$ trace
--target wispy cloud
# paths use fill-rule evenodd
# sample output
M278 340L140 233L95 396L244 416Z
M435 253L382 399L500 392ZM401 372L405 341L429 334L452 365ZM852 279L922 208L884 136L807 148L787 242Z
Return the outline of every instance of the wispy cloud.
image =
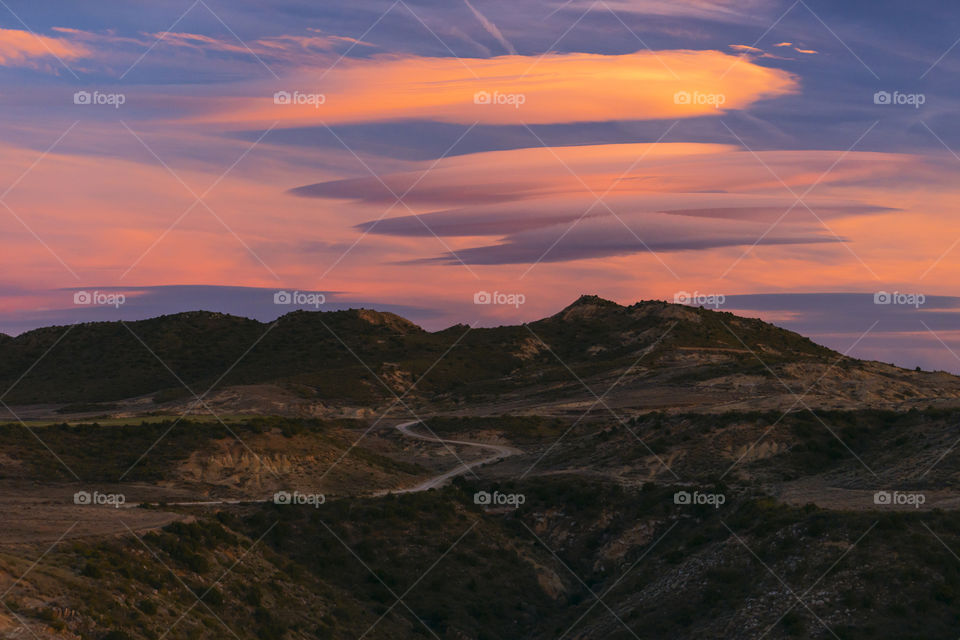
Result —
M86 47L63 38L57 38L31 33L25 30L7 29L0 29L0 66L42 68L52 68L51 63L57 60L68 61L88 56L90 52Z
M762 21L762 16L780 5L774 0L607 0L606 4L616 11L644 15L695 19L727 23L736 23ZM594 0L556 0L557 4L573 11L582 11L594 5Z
M761 49L753 46L740 44L729 45L730 48L737 51L753 53L761 53L764 51Z
M506 49L508 53L515 55L517 52L515 48L503 35L499 28L491 21L474 7L468 0L464 0L464 2L486 31L493 37Z
M157 60L162 64L177 60L183 65L183 56L190 55L196 59L192 63L202 68L224 67L223 61L212 60L209 54L229 55L233 65L245 61L251 65L258 64L256 57L269 61L282 69L308 65L316 66L336 59L334 53L353 48L360 52L378 48L373 43L346 36L328 34L314 28L307 28L304 32L267 36L241 41L234 37L181 31L121 35L111 31L94 31L65 27L54 27L53 31L63 35L57 41L61 46L81 49L86 57L97 61L106 68L128 66L141 57L145 49L150 49L149 61Z

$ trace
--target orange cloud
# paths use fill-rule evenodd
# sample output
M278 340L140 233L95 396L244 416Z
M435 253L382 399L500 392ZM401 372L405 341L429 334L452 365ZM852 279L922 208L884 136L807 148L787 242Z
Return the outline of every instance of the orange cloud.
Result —
M278 121L288 126L411 119L429 119L442 122L500 124L687 118L746 108L756 101L798 92L798 80L787 71L759 66L722 52L678 50L653 52L643 51L625 55L555 54L537 57L511 55L485 59L398 57L346 60L329 73L306 69L277 87L294 95L290 104L276 104L272 92L257 99L249 96L212 100L210 111L199 119L227 123L270 123ZM323 94L323 105L305 99L298 105L295 92L305 95Z
M26 31L0 28L0 66L26 66L35 67L48 62L46 59L60 58L62 60L70 60L86 56L89 52L85 47L71 43L65 40L32 34Z
M548 196L565 198L589 195L587 188L598 194L670 194L657 200L656 209L688 207L705 194L714 200L740 194L771 194L781 197L790 197L780 180L795 186L812 184L835 159L836 151L761 151L755 156L735 144L667 143L663 142L526 148L453 156L419 165L414 171L382 174L377 178L365 177L307 185L295 190L296 195L393 203L393 193L403 193L414 186L404 201L428 207L519 201L528 202ZM819 186L818 195L826 193L832 183L842 181L846 186L903 177L907 168L926 171L932 181L934 169L910 155L853 151L829 173L830 180ZM776 175L765 169L756 157L761 158ZM843 191L830 195L844 197Z

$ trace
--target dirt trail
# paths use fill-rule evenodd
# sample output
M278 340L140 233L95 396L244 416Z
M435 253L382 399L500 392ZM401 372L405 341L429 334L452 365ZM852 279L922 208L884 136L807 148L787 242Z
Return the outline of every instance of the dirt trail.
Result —
M420 423L420 421L411 421L395 426L404 436L440 444L474 447L490 451L491 455L469 463L463 462L451 470L430 478L411 488L393 491L392 493L413 493L441 487L455 477L468 473L474 468L504 459L511 456L522 454L522 450L510 446L459 440L445 439L430 435L421 434L411 431L412 427ZM380 492L379 496L391 492Z

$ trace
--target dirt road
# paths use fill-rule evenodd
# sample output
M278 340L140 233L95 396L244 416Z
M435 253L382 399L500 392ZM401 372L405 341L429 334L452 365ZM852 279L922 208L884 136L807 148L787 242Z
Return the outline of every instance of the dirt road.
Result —
M480 448L492 453L482 459L470 462L463 462L451 470L430 478L411 488L393 491L392 493L412 493L442 487L455 477L468 473L473 469L480 466L501 460L514 455L523 454L522 450L509 446L460 440L444 439L431 435L417 433L410 430L421 421L412 421L397 425L397 429L405 436L421 440L452 446L464 446Z

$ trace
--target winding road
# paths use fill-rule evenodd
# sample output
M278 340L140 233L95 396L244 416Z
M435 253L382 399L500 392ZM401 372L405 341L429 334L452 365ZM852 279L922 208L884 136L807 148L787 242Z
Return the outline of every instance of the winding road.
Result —
M372 496L379 497L392 493L400 494L421 492L442 487L455 477L468 473L474 468L501 460L511 456L523 454L523 451L512 446L440 438L435 436L416 433L410 429L422 421L417 420L396 425L396 429L406 437L440 444L473 447L489 451L490 455L478 460L467 462L458 461L458 465L451 470L429 478L410 488L378 491ZM273 497L265 499L242 499L164 502L164 506L212 506L273 502ZM158 502L147 503L133 502L122 505L121 509L130 509L143 506L161 506Z
M435 436L421 434L411 431L411 428L422 421L417 420L400 424L395 427L404 435L416 439L442 444L474 447L490 451L491 455L482 459L467 463L463 462L449 471L430 478L411 488L392 491L391 493L413 493L441 487L455 477L468 473L476 467L495 462L514 455L523 454L522 450L510 446L440 438Z

